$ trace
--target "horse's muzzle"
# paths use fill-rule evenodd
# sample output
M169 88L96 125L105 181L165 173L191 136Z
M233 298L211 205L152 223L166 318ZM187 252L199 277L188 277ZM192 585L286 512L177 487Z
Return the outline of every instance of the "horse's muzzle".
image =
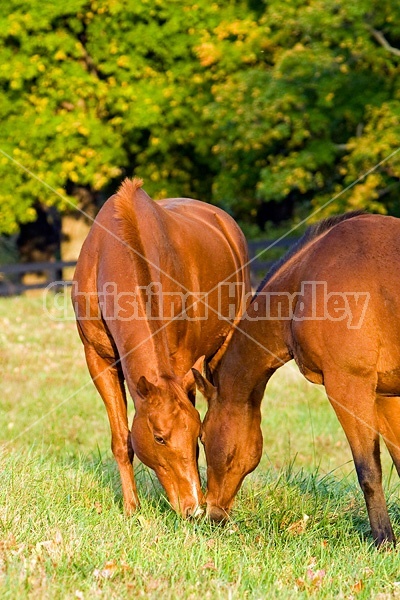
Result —
M209 519L215 522L222 523L226 522L229 518L229 516L228 511L220 507L213 505L207 505L207 515Z
M204 513L205 512L203 508L199 505L194 508L196 509L190 508L186 509L184 517L187 518L191 518L196 519L201 517Z

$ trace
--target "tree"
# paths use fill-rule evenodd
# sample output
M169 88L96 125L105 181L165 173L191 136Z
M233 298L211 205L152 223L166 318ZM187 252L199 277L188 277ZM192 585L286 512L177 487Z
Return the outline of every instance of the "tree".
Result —
M293 205L298 219L315 210L317 217L356 208L400 214L399 192L400 152L385 160L400 147L400 7L390 2L363 0L356 3L343 3L336 0L299 0L292 2L274 0L266 5L265 11L256 24L250 20L227 24L215 31L209 44L216 59L212 67L219 76L213 89L214 101L209 108L210 122L219 124L218 141L213 149L221 164L214 182L215 197L222 197L243 220L254 220L267 202ZM240 49L242 60L238 69L227 72L227 56L235 46ZM384 164L354 185L355 181L384 159Z
M1 192L0 231L14 233L20 224L34 218L33 207L37 201L66 210L76 204L92 215L103 199L115 190L122 177L135 174L144 178L147 191L155 197L192 196L214 202L232 213L250 232L264 227L268 219L292 218L298 220L317 209L316 217L353 208L400 214L397 198L400 173L400 152L387 159L400 145L400 7L387 0L359 0L355 3L327 0L221 0L218 4L203 0L191 4L175 0L75 0L59 4L44 0L10 0L0 6L0 160ZM383 160L382 165L353 185L358 178Z
M145 179L148 192L159 197L165 195L197 195L210 199L214 158L211 153L202 115L203 107L211 101L210 87L204 84L206 71L197 58L196 51L204 28L214 29L223 16L228 19L239 9L228 0L215 4L202 0L188 7L177 0L159 0L72 0L68 3L55 3L48 1L11 0L0 7L0 114L4 125L0 134L0 175L2 181L0 231L11 233L17 229L19 224L34 218L33 204L37 201L58 206L62 211L77 203L91 213L99 195L107 196L124 176L136 173Z

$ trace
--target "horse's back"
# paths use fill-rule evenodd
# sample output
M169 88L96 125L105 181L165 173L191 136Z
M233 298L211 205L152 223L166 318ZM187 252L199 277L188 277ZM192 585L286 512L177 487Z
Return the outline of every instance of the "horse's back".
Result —
M336 278L344 282L360 281L361 277L365 277L373 285L373 276L378 274L378 280L389 271L395 271L400 274L400 219L379 215L365 214L344 221L335 226L315 241L305 253L298 271L302 274L306 272L327 277L332 281ZM379 271L383 268L383 272Z
M75 284L81 292L90 293L91 314L98 313L100 295L102 319L94 323L82 323L87 338L103 337L106 332L112 346L114 341L120 354L127 352L127 345L137 344L153 330L161 330L171 354L179 356L182 346L190 347L194 355L213 354L223 342L231 326L228 314L220 316L221 305L225 313L234 302L237 315L242 309L239 290L234 290L234 300L228 283L243 284L245 293L249 291L246 241L240 229L231 217L221 210L198 200L182 198L155 202L138 186L133 186L128 182L122 190L108 200L99 213L83 246L75 274ZM164 327L169 316L163 314L161 320L149 322L145 312L137 318L121 320L107 317L116 314L115 298L130 294L140 299L136 302L139 311L146 311L146 290L153 283L158 285L164 301L183 313L181 318L173 319L168 328ZM85 308L83 299L77 307L77 317ZM198 302L198 293L207 295L205 302ZM181 368L186 368L190 357Z
M247 264L248 260L247 244L243 234L236 222L225 211L204 202L188 198L163 199L159 204L164 210L166 232L169 240L173 241L177 248L179 261L192 262L192 266L205 271L204 284L214 278L215 282L226 280L242 281L248 274ZM207 291L206 287L201 291ZM246 282L247 288L250 283Z
M296 309L292 332L299 351L299 363L308 365L310 371L327 369L327 364L336 364L338 368L359 373L376 371L382 374L400 369L400 219L377 215L361 215L338 224L314 242L297 266L297 275L300 294Z

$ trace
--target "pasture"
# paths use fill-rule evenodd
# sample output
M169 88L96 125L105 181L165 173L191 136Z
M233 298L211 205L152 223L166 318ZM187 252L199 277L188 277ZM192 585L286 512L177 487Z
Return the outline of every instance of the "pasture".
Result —
M230 523L217 527L204 520L183 521L171 510L154 475L135 460L141 510L135 517L124 518L119 475L111 453L109 427L104 406L90 379L68 301L66 320L40 297L0 299L0 355L2 380L0 410L0 594L2 598L87 599L162 598L171 599L357 598L400 599L400 571L398 550L378 551L373 546L363 497L356 481L352 460L344 435L322 390L307 383L290 363L278 371L269 384L263 404L264 454L259 468L247 478L237 499ZM395 532L400 539L399 482L384 449L384 487ZM205 482L205 464L201 456L201 473ZM198 408L204 415L205 405L199 398Z

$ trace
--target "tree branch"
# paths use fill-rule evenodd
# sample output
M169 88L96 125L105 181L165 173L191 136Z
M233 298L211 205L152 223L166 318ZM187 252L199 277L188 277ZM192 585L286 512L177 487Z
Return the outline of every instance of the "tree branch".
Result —
M383 46L386 50L399 57L400 57L400 49L391 46L384 36L383 33L377 30L370 26L368 26L368 28L372 35L378 42L381 46Z

